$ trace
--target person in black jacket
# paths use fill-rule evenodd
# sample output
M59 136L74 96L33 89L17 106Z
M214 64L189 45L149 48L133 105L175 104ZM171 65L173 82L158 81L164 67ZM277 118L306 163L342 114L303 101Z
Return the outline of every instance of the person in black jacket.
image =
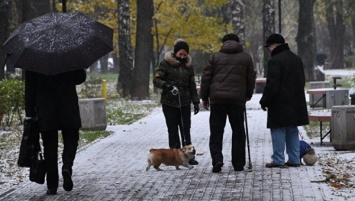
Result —
M47 187L47 194L52 195L57 193L59 179L58 172L58 130L62 130L64 148L62 156L63 166L62 165L63 186L64 190L71 191L73 187L73 182L71 178L72 174L72 169L78 145L79 135L79 130L81 123L76 85L83 83L86 79L86 72L82 69L49 76L31 71L26 71L25 78L25 105L26 119L37 119L39 130L43 141Z
M267 168L288 166L295 167L301 166L299 158L300 153L299 138L299 132L297 126L305 125L309 123L308 116L307 107L304 89L305 83L305 78L302 60L297 55L292 52L282 35L278 34L273 34L268 37L265 47L271 52L271 57L268 62L267 79L260 103L262 109L267 112L267 128L270 128L273 148L273 153L271 157L272 162L265 165ZM288 156L288 160L285 164L285 155L284 157L285 145Z
M175 43L173 51L169 51L164 55L164 59L156 70L155 73L153 82L154 86L162 89L161 100L162 107L168 130L169 148L180 148L182 146L191 145L191 140L190 130L191 124L191 102L194 106L194 114L196 115L199 111L199 106L200 100L197 93L196 85L194 75L194 70L192 66L192 58L188 55L189 51L189 46L187 42L178 39ZM188 162L192 165L196 165L199 163L194 159L192 159ZM179 138L179 128L181 136Z

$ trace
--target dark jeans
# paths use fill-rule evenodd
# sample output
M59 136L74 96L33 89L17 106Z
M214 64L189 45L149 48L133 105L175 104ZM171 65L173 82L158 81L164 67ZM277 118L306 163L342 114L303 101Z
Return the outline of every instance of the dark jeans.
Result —
M46 176L47 185L48 189L54 189L58 188L59 177L58 172L58 163L57 165L58 157L58 130L53 130L51 131L46 131L41 133L44 149L44 154L46 170L47 178ZM64 147L62 158L63 164L62 169L68 169L72 174L72 168L76 153L78 145L79 135L79 129L69 129L67 130L62 130L63 141Z
M191 125L191 106L189 105L181 108L181 113L180 113L180 108L178 108L166 105L162 105L163 112L165 117L166 123L168 129L169 143L169 147L172 148L181 148L181 146L190 145L191 143L190 129ZM182 113L183 119L183 125L182 127L181 120L181 114ZM179 131L180 130L181 137L181 141L180 143ZM181 129L184 128L184 130Z
M243 167L245 164L245 151L246 139L244 127L244 107L239 106L234 104L211 104L210 107L211 111L210 116L210 141L209 143L212 160L212 165L214 165L218 162L223 162L223 158L222 149L224 129L225 128L227 115L232 129L232 148L231 152L232 156L232 165L235 167Z

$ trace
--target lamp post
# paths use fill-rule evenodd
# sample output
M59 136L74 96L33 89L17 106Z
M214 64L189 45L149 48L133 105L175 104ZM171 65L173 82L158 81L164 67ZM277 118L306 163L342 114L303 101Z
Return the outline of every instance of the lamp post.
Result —
M67 11L66 6L66 0L62 0L62 12L66 12Z

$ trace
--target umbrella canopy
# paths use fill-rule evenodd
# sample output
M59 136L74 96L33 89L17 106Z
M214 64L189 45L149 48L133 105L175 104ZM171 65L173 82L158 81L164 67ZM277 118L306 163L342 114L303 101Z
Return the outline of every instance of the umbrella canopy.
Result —
M51 12L23 23L11 34L2 47L5 51L7 55L7 65L10 67L20 68L48 75L51 75L74 70L87 68L97 60L108 53L113 50L113 30L110 28L94 20L90 17L82 13L77 12L73 13L65 13Z

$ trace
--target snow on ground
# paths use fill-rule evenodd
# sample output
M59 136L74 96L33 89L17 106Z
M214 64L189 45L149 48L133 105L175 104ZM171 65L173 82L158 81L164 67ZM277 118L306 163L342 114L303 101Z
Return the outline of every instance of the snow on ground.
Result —
M328 69L324 70L322 66L317 66L317 69L323 73L324 73L327 78L330 78L336 76L344 77L353 78L355 77L355 69Z

